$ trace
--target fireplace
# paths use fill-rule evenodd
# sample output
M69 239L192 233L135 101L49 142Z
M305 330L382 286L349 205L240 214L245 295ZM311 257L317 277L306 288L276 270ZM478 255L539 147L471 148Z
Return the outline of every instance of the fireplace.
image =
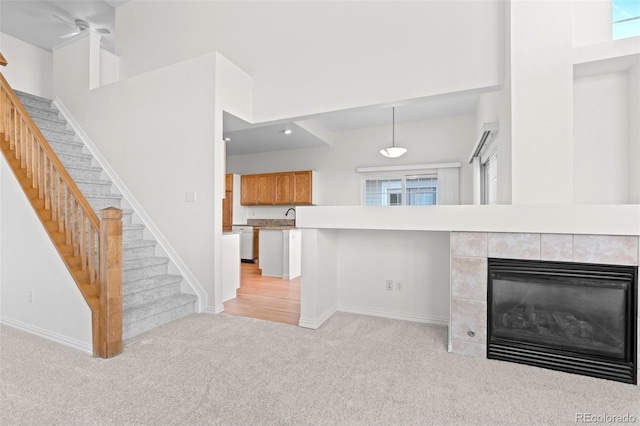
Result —
M637 267L580 263L488 258L487 317L487 358L508 361L628 383L637 384L637 345L636 341L637 293Z

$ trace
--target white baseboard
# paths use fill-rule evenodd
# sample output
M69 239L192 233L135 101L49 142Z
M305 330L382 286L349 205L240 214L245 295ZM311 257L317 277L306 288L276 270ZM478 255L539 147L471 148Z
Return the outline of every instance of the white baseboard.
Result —
M91 343L88 343L44 329L16 320L0 316L0 323L40 337L63 345L88 354L93 355L93 348Z
M448 318L435 317L401 313L394 311L390 311L366 307L352 305L338 304L337 311L380 317L416 322L448 326Z
M300 318L298 326L305 328L313 329L317 329L321 327L337 310L335 306L334 306L321 315L319 318L315 319Z
M120 192L139 218L156 240L161 248L169 259L171 263L180 273L197 298L196 307L196 312L203 312L207 303L208 296L202 285L154 223L136 199L109 164L89 137L80 126L60 99L56 97L53 102L82 141L103 169L109 178Z

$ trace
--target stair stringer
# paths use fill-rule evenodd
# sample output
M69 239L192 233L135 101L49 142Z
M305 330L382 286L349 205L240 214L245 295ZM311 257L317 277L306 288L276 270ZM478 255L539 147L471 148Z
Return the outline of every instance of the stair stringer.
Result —
M138 220L145 225L145 232L149 232L157 242L156 249L156 255L169 258L169 272L176 272L183 276L183 288L186 283L187 289L197 297L196 304L196 312L217 314L221 312L209 306L207 293L202 285L161 232L108 162L102 155L97 147L75 119L60 99L56 97L52 102L64 117L88 150L93 156L95 161L101 166L104 172L122 195L124 200L133 211L133 220Z

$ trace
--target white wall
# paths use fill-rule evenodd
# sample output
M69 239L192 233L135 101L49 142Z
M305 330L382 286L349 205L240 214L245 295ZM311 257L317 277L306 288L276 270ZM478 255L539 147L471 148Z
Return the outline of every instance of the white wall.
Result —
M52 75L53 67L53 55L49 52L26 43L4 33L0 33L0 50L7 61L8 65L0 70L14 90L18 90L51 99L53 98L53 79Z
M120 58L111 52L101 48L100 51L100 84L101 86L114 83L118 81L120 77L119 74L120 62Z
M574 202L580 204L627 204L630 200L630 173L629 104L629 72L617 72L577 78L574 81Z
M572 150L573 130L572 121L573 117L572 32L572 2L539 2L511 2L511 84L512 150L512 204L564 204L573 202L573 154Z
M210 296L208 303L214 304L214 285L216 272L213 265L216 210L216 198L222 199L225 190L216 192L214 175L219 173L224 183L224 168L216 167L215 138L215 55L210 54L89 91L62 94L60 98L103 155ZM197 202L185 202L185 192L197 192ZM218 268L219 284L223 278ZM221 304L221 294L217 301Z
M122 59L122 77L130 76L208 52L218 51L253 77L254 122L302 116L316 113L499 85L502 79L503 1L463 2L438 1L418 2L231 2L185 2L133 1L116 8L117 41L116 52Z
M360 231L344 230L339 232L337 257L338 261L338 310L423 322L447 324L449 315L449 232L391 231ZM385 280L402 281L403 291L386 291Z
M587 1L581 0L573 0L573 46L580 46L593 44L610 41L612 33L612 4L611 0L591 0Z
M391 137L391 126L386 126L360 129L335 133L335 142L333 146L256 154L227 156L227 172L242 174L263 173L296 170L316 170L318 174L319 205L360 205L360 196L361 174L356 173L356 167L453 162L458 161L462 163L460 174L460 199L462 204L472 204L472 168L466 161L476 139L475 117L471 115L417 122L396 123L396 143L408 149L408 153L398 159L387 159L378 152L382 148L389 145ZM267 214L272 211L277 215L284 214L286 208L269 208L255 208L256 216L251 214L247 217L273 217Z
M0 321L41 336L92 354L92 331L91 312L88 306L48 236L3 156L0 157ZM32 292L32 302L29 301L29 292Z

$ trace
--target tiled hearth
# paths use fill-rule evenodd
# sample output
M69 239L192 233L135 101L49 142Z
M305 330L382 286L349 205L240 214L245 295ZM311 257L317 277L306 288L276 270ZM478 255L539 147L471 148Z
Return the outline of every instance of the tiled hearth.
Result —
M486 357L487 321L487 257L497 258L539 260L638 266L640 257L639 237L634 236L579 235L565 234L458 232L451 232L451 299L450 338L449 351L456 353L474 356ZM640 318L638 318L638 329L640 335Z

